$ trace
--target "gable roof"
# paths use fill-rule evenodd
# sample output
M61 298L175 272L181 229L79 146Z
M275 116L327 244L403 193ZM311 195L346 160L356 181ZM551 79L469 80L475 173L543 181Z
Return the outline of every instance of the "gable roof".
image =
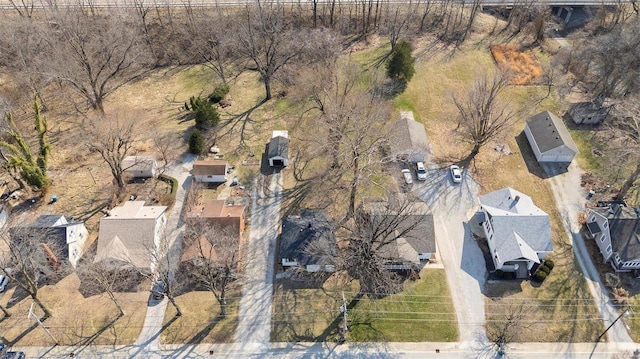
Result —
M102 217L100 221L97 253L94 261L98 262L107 259L123 261L133 265L138 268L149 268L151 263L152 251L155 247L154 241L156 230L156 220L162 216L167 207L163 206L144 206L144 201L127 201L121 206L112 209L108 216Z
M281 158L287 158L288 156L289 139L286 137L278 135L279 136L272 137L269 143L268 158L280 157Z
M502 262L524 258L534 261L539 262L536 252L549 252L553 249L549 218L547 214L535 205L530 197L510 187L506 187L479 197L480 204L487 213L493 228L495 241L495 248Z
M193 242L183 253L181 257L181 262L202 259L215 260L219 257L214 247L204 235L201 235L198 239Z
M193 163L192 175L197 176L222 175L226 175L227 168L228 164L226 161L221 161L217 160L211 161L200 160Z
M640 218L634 209L619 204L615 204L610 207L604 207L592 208L592 211L598 213L607 218L609 225L609 230L611 241L612 251L618 254L618 255L623 262L640 259Z
M401 111L399 120L392 124L391 132L392 136L391 141L391 148L394 153L416 152L417 153L427 151L429 150L427 134L424 125L416 121L412 111Z
M413 202L405 209L403 214L398 215L389 210L387 202L368 202L363 205L364 211L371 216L371 220L375 221L374 226L384 228L391 225L396 227L386 233L386 238L380 240L385 243L378 248L378 253L385 258L392 260L399 260L416 263L419 262L418 254L425 253L436 253L434 222L433 215L429 213L429 208L425 202ZM402 216L401 220L397 221L398 216Z
M560 118L548 111L544 111L529 118L526 122L537 145L541 153L557 148L563 145L572 150L573 152L578 153L577 147L573 141L564 123Z
M156 159L152 156L126 156L122 162L122 168L126 171L144 171L153 169L154 165L156 165Z
M285 258L296 259L299 265L305 266L312 264L329 265L334 263L334 259L337 254L337 245L334 233L333 225L322 210L303 210L300 216L289 216L284 218L282 222L282 231L280 237L280 258ZM322 253L315 253L309 249L318 245L322 246Z

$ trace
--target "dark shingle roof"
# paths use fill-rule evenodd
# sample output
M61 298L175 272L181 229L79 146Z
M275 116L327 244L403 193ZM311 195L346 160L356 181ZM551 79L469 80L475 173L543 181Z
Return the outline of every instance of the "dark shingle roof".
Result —
M613 205L610 212L608 207L600 208L594 208L593 210L608 218L609 226L609 230L611 237L612 250L617 253L623 262L638 259L640 258L640 218L632 208L620 205Z
M529 128L541 153L543 153L561 146L564 145L578 154L578 150L562 120L548 111L544 111L533 116L526 121Z
M272 137L269 144L268 158L272 158L276 157L287 158L288 154L288 150L289 142L288 138L281 136Z
M280 258L287 258L294 259L302 266L313 264L329 265L333 263L333 259L337 253L337 245L334 233L333 225L322 210L305 210L298 216L289 216L284 218L282 224L282 232L280 238ZM321 241L326 241L326 246L321 246L325 250L317 254L309 250L311 246L318 245Z

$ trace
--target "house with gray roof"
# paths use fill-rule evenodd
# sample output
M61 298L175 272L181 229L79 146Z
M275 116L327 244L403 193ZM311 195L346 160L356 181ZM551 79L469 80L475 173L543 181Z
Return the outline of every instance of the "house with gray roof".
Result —
M506 187L479 197L480 209L478 216L486 237L495 269L507 272L515 272L517 278L528 278L533 266L540 263L553 249L549 218L547 214L535 205L530 197L510 187Z
M163 206L144 206L144 201L127 201L121 205L110 210L107 215L101 218L100 222L97 252L94 261L99 262L104 261L121 266L132 266L140 269L153 271L153 258L157 258L163 254L158 252L162 233L166 224L165 211L167 207Z
M398 159L413 162L418 162L425 161L429 154L429 148L427 135L423 124L415 121L414 116L412 111L401 111L399 120L392 124L390 134L390 145L392 154Z
M527 120L524 130L526 136L538 162L557 162L570 163L578 152L579 152L568 131L564 123L560 118L548 111L544 111L533 116Z
M288 166L288 158L289 140L288 131L284 130L276 130L272 132L272 137L269 143L268 148L268 161L270 167L284 167Z
M292 268L301 269L307 272L335 272L335 259L338 249L334 231L333 223L328 219L324 211L320 210L303 210L300 215L294 215L285 217L282 222L282 229L279 244L279 250L281 261L281 265L286 269Z
M436 252L434 220L426 203L422 202L412 202L400 209L390 208L388 202L365 202L363 208L364 220L368 221L367 228L379 237L375 241L377 246L376 251L379 256L383 258L385 263L383 267L388 270L398 270L421 269Z
M597 245L605 263L609 263L616 272L626 272L640 269L640 210L627 207L623 204L617 203L612 204L607 207L598 207L589 209L586 223L587 235L590 239L594 240Z
M133 178L155 178L158 173L158 166L156 161L153 156L126 156L122 162L122 168L125 174L126 174Z

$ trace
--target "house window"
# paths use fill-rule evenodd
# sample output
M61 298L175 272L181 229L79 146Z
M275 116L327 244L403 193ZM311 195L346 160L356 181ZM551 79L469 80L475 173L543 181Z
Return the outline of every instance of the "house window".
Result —
M591 220L590 218L590 222L592 222L596 221L596 219L595 215L592 215Z
M607 254L611 254L612 250L612 248L610 244L609 246L607 246L606 250L605 250Z
M608 228L608 221L605 221L603 225L603 228L606 229Z
M606 237L605 233L604 235L603 233L600 238L600 242L603 243L605 241Z

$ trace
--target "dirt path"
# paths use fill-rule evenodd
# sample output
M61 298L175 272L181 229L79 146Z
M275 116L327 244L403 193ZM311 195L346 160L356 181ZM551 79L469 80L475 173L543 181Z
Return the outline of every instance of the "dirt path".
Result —
M270 342L272 302L275 252L278 231L280 220L282 176L277 173L270 176L260 176L254 185L254 191L252 197L252 207L249 238L245 255L247 259L241 299L239 307L239 321L235 336L235 343L244 349L251 348L258 350L266 349ZM267 182L268 187L262 185L260 179Z
M574 161L567 172L560 174L549 166L542 166L551 177L549 179L556 203L562 217L565 230L571 241L578 263L587 283L595 303L606 326L610 325L616 318L618 314L610 300L608 291L601 281L599 276L585 245L584 240L580 234L580 225L578 221L578 214L584 212L586 201L586 192L581 186L581 177L582 171ZM618 321L608 332L609 340L615 342L633 342L622 320Z
M472 236L467 223L472 216L476 205L478 186L465 170L463 182L459 184L453 184L449 175L448 169L442 169L430 168L427 181L414 187L414 193L432 207L434 216L437 247L447 275L447 279L458 320L459 340L463 347L471 348L487 341L484 329L485 318L483 289L485 283L486 267L483 254Z

